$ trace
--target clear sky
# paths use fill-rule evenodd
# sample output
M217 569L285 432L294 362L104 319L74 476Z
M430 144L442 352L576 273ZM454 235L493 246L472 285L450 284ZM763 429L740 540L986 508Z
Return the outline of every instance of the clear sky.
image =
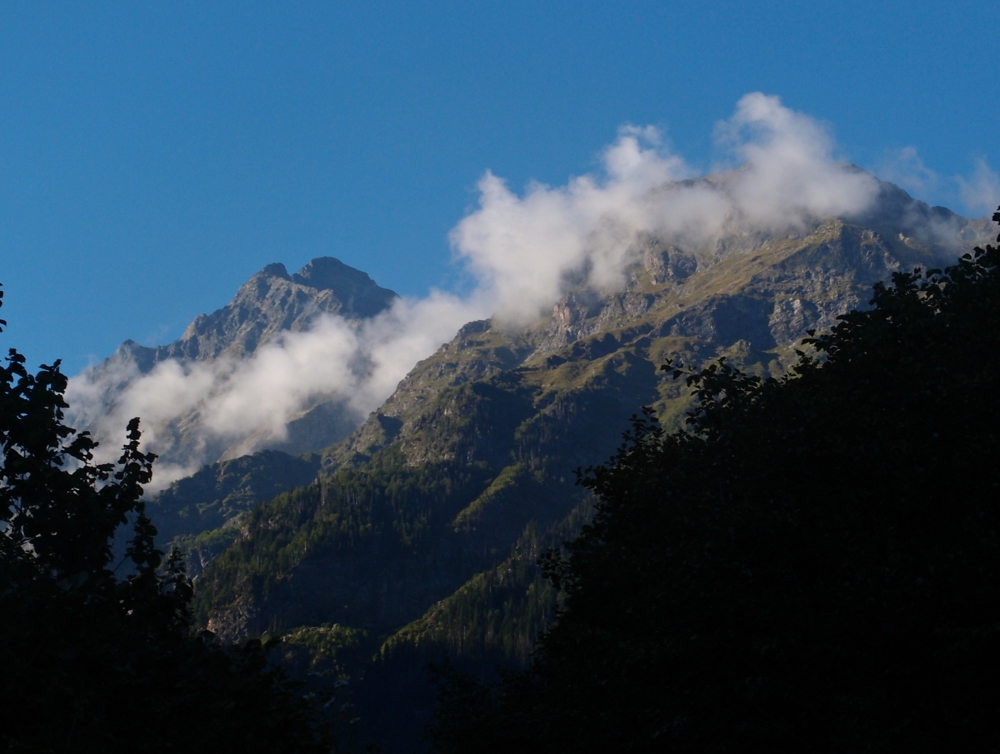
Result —
M477 204L476 183L489 169L518 193L533 179L553 186L598 169L602 152L625 124L658 126L674 151L697 168L710 169L718 155L713 132L747 92L761 91L829 126L841 157L902 182L918 197L972 215L986 214L961 191L963 185L1000 186L988 168L1000 169L997 133L1000 68L995 53L1000 3L953 0L826 2L672 0L661 2L352 2L5 2L0 3L0 280L5 286L3 347L18 347L32 364L62 358L69 374L109 354L127 337L151 346L176 339L194 316L224 305L242 282L269 262L282 261L293 272L314 256L334 255L401 293L421 298L433 287L458 291L466 282L449 245L448 234Z

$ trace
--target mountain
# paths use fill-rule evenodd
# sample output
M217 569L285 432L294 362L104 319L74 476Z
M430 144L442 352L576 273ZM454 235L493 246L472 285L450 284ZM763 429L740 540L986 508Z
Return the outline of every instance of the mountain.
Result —
M349 435L357 427L358 417L345 407L344 398L314 389L264 424L227 426L213 420L210 409L221 400L220 395L252 365L265 365L269 346L311 331L324 315L351 333L391 307L397 294L379 286L366 274L330 257L320 257L290 276L283 264L270 264L243 284L229 304L211 314L197 316L179 340L164 346L148 347L126 340L112 356L73 380L70 390L75 425L89 428L112 449L127 412L143 416L145 437L159 455L160 479L183 476L206 463L232 460L261 449L279 450L295 455L325 447Z
M423 666L448 654L461 666L487 675L496 664L523 666L540 628L555 615L556 596L535 565L540 552L574 536L589 516L589 500L574 483L574 469L603 461L617 447L630 415L647 405L668 428L679 427L690 400L685 388L657 369L669 358L695 369L720 355L759 375L781 374L808 330L830 328L842 312L867 305L872 284L915 266L943 266L991 234L988 224L924 205L891 184L880 184L880 199L863 217L815 218L787 232L768 232L737 225L710 244L690 248L651 235L635 242L625 285L617 290L571 287L544 318L524 328L492 320L472 322L406 376L389 399L350 436L320 453L320 478L249 511L230 526L223 552L209 563L196 584L198 618L224 639L288 631L295 637L344 634L351 642L310 643L313 662L341 668L343 651L358 656L361 635L370 660L352 670L364 728L389 751L411 751L433 696Z
M632 413L649 404L666 424L677 425L687 403L683 389L656 369L670 356L692 367L723 354L760 373L780 374L806 330L833 326L839 313L864 304L872 284L899 269L942 262L941 250L891 229L875 229L830 219L794 234L764 240L727 238L724 248L685 250L647 238L624 291L571 290L544 320L528 328L510 329L489 320L469 323L438 352L415 367L386 402L349 438L322 453L322 482L278 499L247 519L235 544L203 576L201 603L212 630L230 638L317 622L341 623L381 634L414 619L472 578L508 556L529 523L546 528L573 514L581 501L572 484L574 468L601 461L615 449ZM267 587L260 589L255 576L266 579Z
M74 425L93 428L112 451L124 416L142 415L145 438L159 454L157 475L170 481L147 506L163 543L183 547L196 582L196 616L224 641L275 632L287 635L282 657L296 671L349 675L365 733L390 752L411 750L434 697L424 666L449 655L459 666L487 676L495 666L523 667L541 629L556 615L557 596L536 565L540 553L574 537L590 516L590 500L576 484L574 470L602 462L618 447L631 415L647 405L667 428L680 427L691 399L683 385L667 378L658 367L670 358L694 369L722 356L759 375L781 374L808 330L830 328L846 310L867 305L872 284L915 266L941 267L992 235L990 226L917 201L892 184L879 183L877 200L858 216L808 218L774 232L734 215L726 218L721 234L697 243L647 234L633 237L621 286L589 286L585 270L567 284L548 314L527 325L496 319L468 322L447 342L408 372L388 398L366 417L350 394L374 369L373 351L354 346L400 320L381 319L398 297L332 257L315 259L294 275L275 263L252 277L225 308L196 318L179 341L152 349L130 342L73 383ZM697 179L725 193L734 173ZM241 419L276 404L267 422ZM312 350L338 346L313 358Z

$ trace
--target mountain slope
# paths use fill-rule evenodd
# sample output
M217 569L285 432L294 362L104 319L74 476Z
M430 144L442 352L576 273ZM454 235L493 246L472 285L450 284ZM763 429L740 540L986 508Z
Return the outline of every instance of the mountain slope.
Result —
M497 661L518 664L555 604L533 561L537 551L570 537L587 515L587 499L574 484L573 469L602 461L617 447L630 415L646 404L669 426L679 426L689 400L684 389L657 371L668 357L694 368L722 354L757 373L781 373L806 330L832 327L840 313L867 303L872 283L915 265L942 266L988 233L987 225L922 205L889 186L887 205L862 220L824 219L785 234L744 233L723 237L713 246L687 249L652 237L640 240L623 290L571 289L553 308L551 315L524 329L489 320L469 323L434 355L415 366L392 395L350 438L322 453L323 481L259 508L245 520L233 545L207 569L199 583L199 615L225 638L327 623L355 627L387 641L358 693L371 701L369 719L376 727L388 725L383 702L403 677L411 679L408 705L427 696L420 667L446 652L484 672Z
M165 550L176 547L188 553L187 567L189 576L196 577L207 564L235 539L238 533L236 526L245 514L255 506L291 489L307 485L316 478L320 466L318 456L296 457L276 451L269 450L231 460L209 464L191 476L173 483L154 498L148 506L148 514L156 523L159 546Z

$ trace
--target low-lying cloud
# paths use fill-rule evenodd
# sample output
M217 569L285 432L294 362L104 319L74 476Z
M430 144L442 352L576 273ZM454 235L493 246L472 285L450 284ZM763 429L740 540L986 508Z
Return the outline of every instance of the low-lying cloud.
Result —
M71 423L90 429L102 443L98 460L112 460L129 418L141 416L144 448L160 455L150 491L155 491L213 461L235 445L250 453L285 441L290 421L322 401L337 405L347 420L358 425L391 394L400 380L419 361L452 337L463 323L488 316L475 299L466 300L436 291L423 300L398 299L389 310L359 324L328 314L319 315L307 331L286 332L257 349L250 359L225 356L205 362L170 359L158 363L151 371L143 375L132 361L122 361L111 369L89 370L71 380L67 396L72 408ZM124 385L120 390L109 389L109 385Z
M1000 204L1000 177L990 167L986 159L980 156L973 161L973 169L970 175L942 175L926 165L916 148L911 145L890 153L877 169L881 177L896 184L927 201L960 207L971 216L981 216L991 214Z
M688 248L711 243L723 233L747 223L760 231L800 227L811 217L858 214L871 204L879 188L873 177L841 163L830 131L812 118L784 107L778 98L752 92L740 100L732 117L716 125L715 134L723 159L719 172L706 180L666 145L658 129L625 125L602 154L600 169L555 187L534 183L519 194L488 170L479 181L479 206L459 222L449 236L456 261L475 277L474 290L463 298L436 291L421 300L398 300L390 311L355 326L338 317L319 316L307 332L286 333L259 348L250 359L160 363L149 374L88 371L72 380L69 396L78 426L90 427L111 453L129 417L142 416L146 447L165 456L158 466L155 489L216 459L221 449L245 440L248 450L282 441L289 421L318 400L336 401L357 424L391 394L400 380L421 359L431 354L466 322L493 315L512 323L525 323L545 313L571 286L585 283L603 290L622 286L625 268L635 260L638 239L652 235ZM105 396L115 384L124 384L109 412Z

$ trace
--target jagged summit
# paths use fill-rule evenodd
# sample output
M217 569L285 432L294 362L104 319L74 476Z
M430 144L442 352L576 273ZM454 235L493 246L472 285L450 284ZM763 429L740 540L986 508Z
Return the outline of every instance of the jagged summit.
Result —
M205 360L223 356L246 357L281 332L306 329L318 313L337 314L349 320L359 320L372 317L388 308L397 297L395 292L378 286L370 276L332 257L320 257L314 259L292 276L281 262L267 265L242 285L230 303L210 314L201 314L193 320L180 339L170 344L149 348L127 340L115 355L127 356L135 362L141 372L148 372L160 361L170 358Z
M291 277L292 282L315 289L329 291L355 316L363 318L374 316L389 306L396 297L394 292L379 287L367 273L351 267L334 257L320 257L312 260Z
M275 262L265 266L258 274L268 277L276 277L284 279L289 279L287 269L283 263L279 262Z
M949 260L953 252L967 251L968 245L993 236L991 221L987 218L964 218L946 207L930 205L914 197L898 185L880 179L869 171L854 164L841 165L842 173L867 177L873 194L863 209L834 216L801 214L800 223L784 230L762 229L735 210L727 220L721 242L729 247L749 239L756 243L782 235L787 235L832 219L836 219L875 230L893 232L922 245L947 249ZM738 179L753 167L749 163L731 170L725 170L664 185L655 190L668 192L679 188L707 188L731 198Z
M392 303L396 296L394 292L380 288L368 274L346 264L337 258L324 256L312 259L297 272L290 275L283 263L277 262L267 265L253 277L275 278L320 291L330 291L343 306L344 310L358 317L367 317L374 316Z

